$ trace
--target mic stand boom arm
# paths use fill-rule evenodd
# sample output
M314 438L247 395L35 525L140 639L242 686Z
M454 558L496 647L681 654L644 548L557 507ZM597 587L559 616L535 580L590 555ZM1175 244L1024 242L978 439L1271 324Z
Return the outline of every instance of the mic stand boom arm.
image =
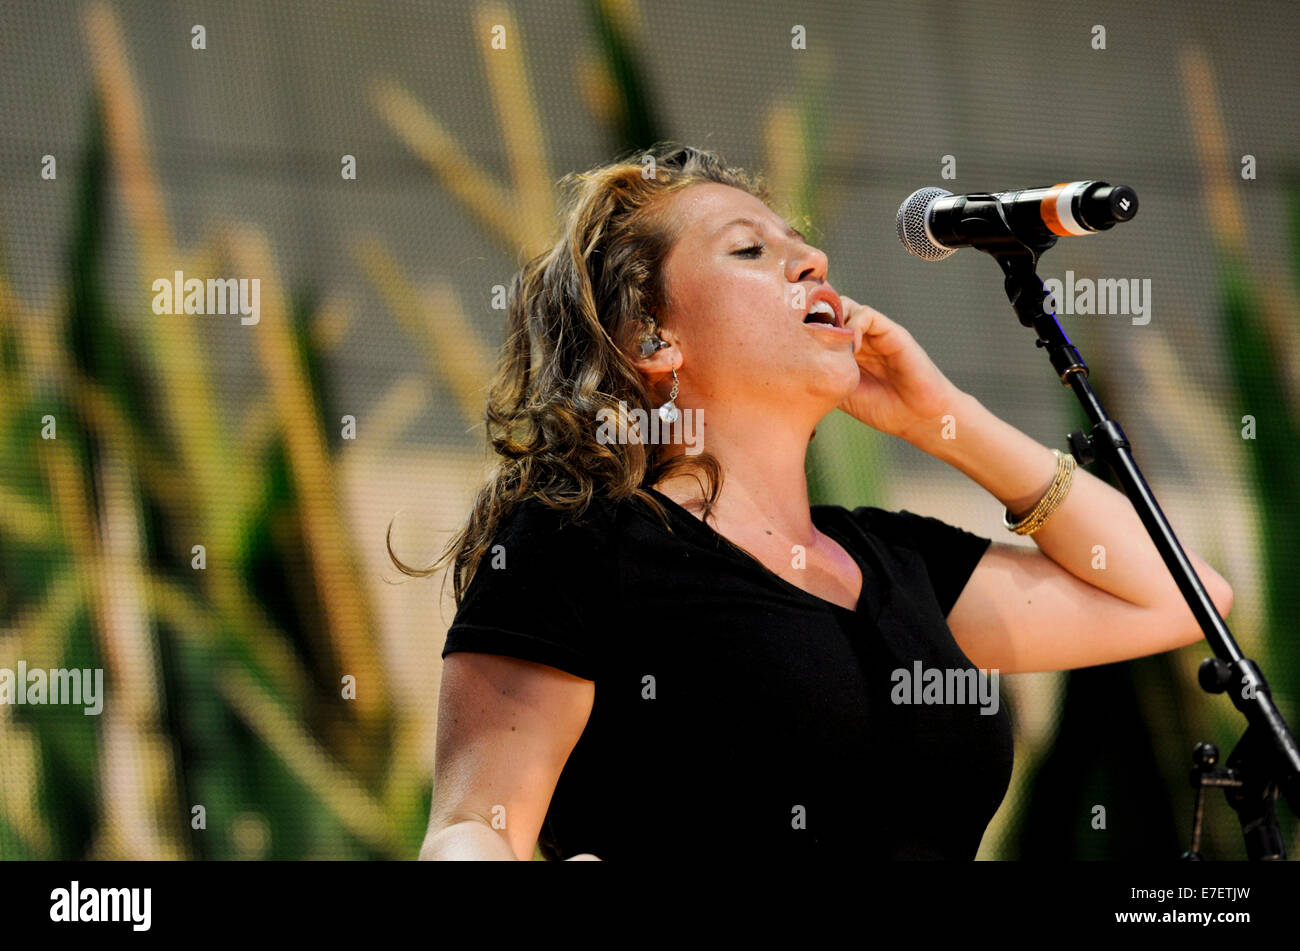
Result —
M1102 458L1117 476L1199 624L1215 656L1203 662L1197 680L1210 693L1226 692L1249 724L1223 770L1215 768L1219 751L1206 742L1195 747L1192 781L1196 791L1192 844L1182 858L1197 861L1205 788L1222 786L1241 823L1248 856L1253 860L1285 860L1285 849L1273 805L1280 789L1293 811L1300 815L1300 747L1273 701L1259 664L1244 656L1200 581L1131 454L1129 442L1119 424L1108 417L1088 379L1088 367L1057 321L1052 300L1035 270L1040 255L1056 244L1056 237L1020 239L1004 217L1000 225L973 218L963 223L974 232L969 244L995 257L1005 276L1004 289L1021 324L1037 331L1036 346L1045 348L1062 383L1072 389L1093 425L1090 435L1076 429L1068 435L1070 450L1080 466Z

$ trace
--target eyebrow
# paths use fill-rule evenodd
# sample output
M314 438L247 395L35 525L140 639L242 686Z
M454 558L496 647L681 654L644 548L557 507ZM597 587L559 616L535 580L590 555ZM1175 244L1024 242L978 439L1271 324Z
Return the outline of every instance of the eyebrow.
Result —
M748 225L757 229L761 227L754 219L746 217L741 217L732 220L723 225L715 234L720 234L728 228L737 224L743 224ZM786 225L786 234L792 237L796 237L807 243L805 235L787 222Z

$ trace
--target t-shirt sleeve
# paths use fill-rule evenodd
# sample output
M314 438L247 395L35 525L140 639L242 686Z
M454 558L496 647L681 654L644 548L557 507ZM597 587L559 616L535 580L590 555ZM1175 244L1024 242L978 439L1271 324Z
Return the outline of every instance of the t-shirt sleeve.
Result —
M973 533L930 516L922 516L905 509L897 512L870 507L861 507L852 514L896 548L907 549L919 555L924 565L942 614L947 617L983 556L992 543L992 539Z
M601 665L602 625L608 618L601 606L606 603L609 573L608 533L601 530L599 517L581 522L530 499L509 515L480 562L448 630L441 657L460 650L515 657L551 666L594 682Z

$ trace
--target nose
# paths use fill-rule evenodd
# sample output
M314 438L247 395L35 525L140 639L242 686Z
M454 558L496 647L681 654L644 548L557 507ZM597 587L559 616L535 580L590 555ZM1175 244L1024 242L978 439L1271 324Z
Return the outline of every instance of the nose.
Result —
M807 280L825 281L828 270L828 258L821 250L796 240L795 247L787 263L787 279L793 283L800 283Z

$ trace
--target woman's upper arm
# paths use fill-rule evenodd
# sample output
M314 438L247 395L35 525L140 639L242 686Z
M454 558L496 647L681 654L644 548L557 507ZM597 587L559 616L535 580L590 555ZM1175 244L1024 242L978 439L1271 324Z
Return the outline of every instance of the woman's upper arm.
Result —
M594 701L594 682L542 664L502 655L460 651L445 656L439 700L433 795L429 834L465 819L480 819L503 835L519 860L531 860L549 803L563 767L586 726Z
M1127 660L1182 647L1200 638L1199 628L1189 607L1183 602L1159 610L1135 604L1079 579L1034 547L994 542L984 554L946 619L954 638L975 666L1009 674L1074 669Z

